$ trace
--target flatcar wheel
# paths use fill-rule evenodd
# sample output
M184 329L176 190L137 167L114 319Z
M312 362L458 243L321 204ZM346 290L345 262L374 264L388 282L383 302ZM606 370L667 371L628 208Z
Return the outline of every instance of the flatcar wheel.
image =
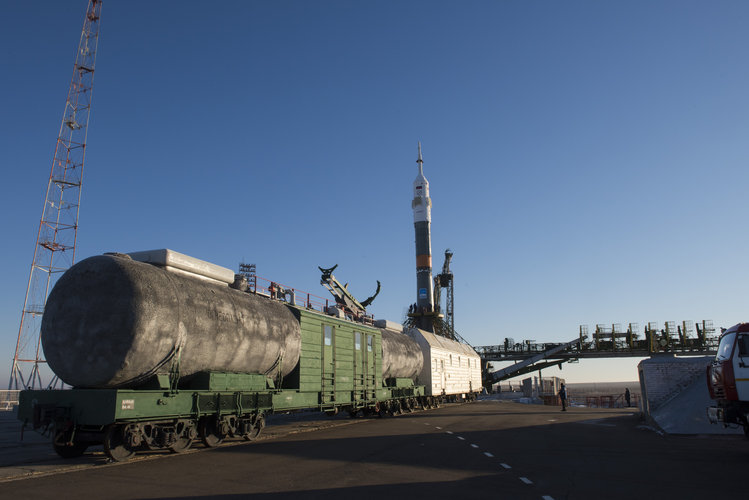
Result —
M53 449L59 456L66 459L80 457L88 447L88 443L77 443L75 442L70 446L66 444L67 437L65 432L58 432L53 441Z
M375 406L373 410L373 414L377 415L380 419L381 418L385 417L387 413L385 409L385 405L381 404L379 401L375 403Z
M105 452L110 459L116 462L121 462L129 460L135 453L135 450L131 449L126 443L123 435L124 427L116 424L112 424L107 429L104 441L104 448Z
M265 421L264 416L260 415L257 419L251 430L247 433L243 435L243 438L248 441L252 441L256 439L260 434L262 430L265 426Z
M399 415L403 414L403 409L400 401L396 401L394 404L393 410L393 414L395 415Z
M170 451L174 453L180 453L184 452L190 448L194 440L186 437L181 437L169 447Z
M169 450L174 453L180 453L184 452L190 448L194 440L197 435L195 421L189 421L187 422L179 422L177 426L178 438L173 444L169 446Z
M215 447L220 445L224 440L226 436L221 434L215 417L208 417L201 420L200 427L200 434L201 440L206 447Z

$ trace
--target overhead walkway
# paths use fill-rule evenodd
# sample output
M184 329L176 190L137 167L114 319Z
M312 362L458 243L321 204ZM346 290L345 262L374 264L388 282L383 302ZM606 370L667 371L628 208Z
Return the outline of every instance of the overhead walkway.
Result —
M699 323L685 321L677 326L675 322L666 322L663 329L655 322L647 323L643 337L638 332L637 323L630 323L625 330L620 324L609 325L597 325L594 333L589 335L587 325L581 325L578 339L564 343L537 343L532 340L517 342L511 338L505 338L503 344L490 346L479 346L473 347L481 357L485 384L496 382L549 367L586 358L649 357L659 354L677 354L683 356L712 356L716 354L719 340L711 321L706 320ZM519 361L517 363L492 373L488 372L489 362Z
M527 358L515 364L489 374L492 378L491 383L496 383L516 376L546 368L550 366L560 365L568 359L548 361L543 362L572 347L580 344L580 338L563 344L557 345L537 354Z

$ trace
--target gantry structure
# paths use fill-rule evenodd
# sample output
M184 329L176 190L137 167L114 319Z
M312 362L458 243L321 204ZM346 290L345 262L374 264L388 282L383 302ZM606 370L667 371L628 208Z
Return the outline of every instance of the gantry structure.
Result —
M38 231L21 318L9 382L9 390L30 389L56 386L60 381L52 374L47 384L43 383L42 370L46 363L41 348L41 323L48 294L58 278L74 263L85 154L92 95L101 10L101 0L89 0L75 60L73 74L58 135Z
M486 346L473 346L481 357L484 370L485 385L546 368L561 365L566 362L575 362L585 358L648 357L659 355L711 356L716 354L719 343L719 338L710 319L699 322L684 321L679 325L672 321L666 322L662 327L656 322L648 322L641 336L637 323L629 323L626 330L619 324L607 325L598 323L594 332L590 333L587 325L580 325L577 338L563 343L539 343L533 340L526 340L518 342L511 338L505 338L503 344ZM514 361L516 363L495 372L489 372L489 363Z

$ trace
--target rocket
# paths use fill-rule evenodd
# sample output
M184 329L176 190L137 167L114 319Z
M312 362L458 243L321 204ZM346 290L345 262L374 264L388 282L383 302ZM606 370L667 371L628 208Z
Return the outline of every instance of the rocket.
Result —
M414 219L416 259L417 289L417 310L413 312L421 316L419 323L421 328L432 331L432 321L425 316L431 316L434 310L433 294L432 264L430 227L431 223L431 200L429 192L429 184L423 173L423 164L420 141L418 147L418 174L413 184L414 196L412 202L412 207Z

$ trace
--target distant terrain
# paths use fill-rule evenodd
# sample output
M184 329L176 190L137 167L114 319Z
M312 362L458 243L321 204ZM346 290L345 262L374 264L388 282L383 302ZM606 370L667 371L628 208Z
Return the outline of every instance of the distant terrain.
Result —
M609 395L616 395L623 394L628 387L632 394L640 395L640 385L638 381L631 381L629 382L612 382L590 383L573 383L567 384L567 390L572 395L598 396Z

